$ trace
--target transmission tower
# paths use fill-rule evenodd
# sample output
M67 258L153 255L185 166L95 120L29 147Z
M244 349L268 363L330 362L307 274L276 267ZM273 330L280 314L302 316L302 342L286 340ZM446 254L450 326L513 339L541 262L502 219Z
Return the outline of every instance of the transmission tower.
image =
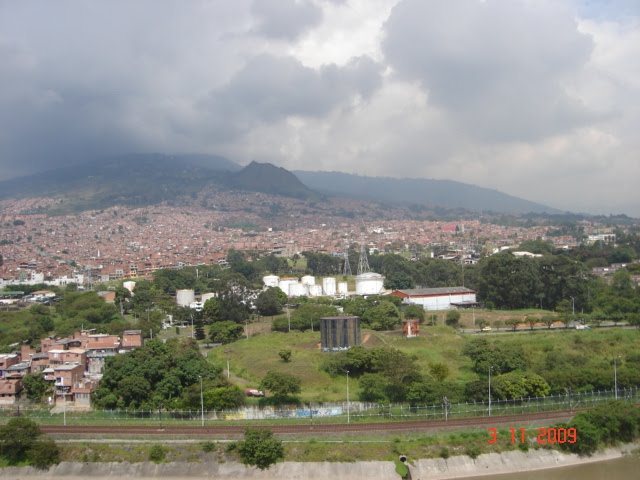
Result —
M364 273L370 272L370 268L369 265L364 242L361 242L360 247L359 263L358 264L357 274L360 275Z
M344 260L343 273L344 276L351 276L352 274L348 254L348 244L345 244L345 247L343 257Z

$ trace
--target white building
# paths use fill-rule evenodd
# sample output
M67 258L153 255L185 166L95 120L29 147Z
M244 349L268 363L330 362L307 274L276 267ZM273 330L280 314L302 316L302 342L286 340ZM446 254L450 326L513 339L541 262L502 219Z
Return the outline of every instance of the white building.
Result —
M447 310L453 308L477 305L476 292L464 287L444 287L442 288L430 288L416 289L394 290L391 295L402 298L404 303L411 304L420 305L426 310Z

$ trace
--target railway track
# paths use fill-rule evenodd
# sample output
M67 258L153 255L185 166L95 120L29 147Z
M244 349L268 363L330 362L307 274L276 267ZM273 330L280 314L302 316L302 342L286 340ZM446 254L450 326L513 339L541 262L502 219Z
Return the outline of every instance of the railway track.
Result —
M277 435L306 435L339 434L410 432L438 431L459 429L473 427L519 427L532 422L544 422L568 420L575 414L575 409L562 411L500 416L451 419L447 421L441 420L433 420L340 424L309 424L261 426L261 428L267 428ZM101 426L97 425L43 426L39 427L44 433L56 435L105 435L128 436L147 435L170 436L235 436L242 435L245 429L251 425L183 426L142 426L120 425Z

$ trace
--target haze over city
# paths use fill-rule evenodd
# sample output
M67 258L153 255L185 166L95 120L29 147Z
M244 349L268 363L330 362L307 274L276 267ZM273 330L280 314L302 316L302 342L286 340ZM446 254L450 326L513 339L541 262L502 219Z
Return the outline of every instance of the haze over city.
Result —
M222 155L236 162L267 161L292 170L335 170L365 175L451 179L491 188L557 208L581 212L640 214L640 194L631 179L640 178L638 126L640 118L640 4L630 0L589 1L463 0L452 2L413 0L259 0L182 2L141 0L136 2L58 1L0 1L0 178L4 179L110 155L137 152L192 152Z

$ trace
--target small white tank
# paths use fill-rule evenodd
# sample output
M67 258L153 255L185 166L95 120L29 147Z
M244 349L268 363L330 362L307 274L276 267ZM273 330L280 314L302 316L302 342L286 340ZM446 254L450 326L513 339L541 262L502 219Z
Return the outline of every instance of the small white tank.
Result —
M338 294L343 295L347 295L348 293L348 283L346 282L339 282L338 285Z
M322 279L322 288L325 296L334 296L336 293L336 279L333 277L326 277Z
M372 272L367 272L360 275L356 276L356 295L373 295L381 293L384 289L384 277L378 273Z
M177 305L184 307L189 307L189 305L195 301L195 293L193 289L183 289L176 291L176 301Z
M207 302L206 301L212 298L216 298L217 296L217 294L212 292L207 292L209 293L203 293L201 296L201 301L203 304Z
M279 281L277 286L286 294L289 295L289 285L294 284L298 283L297 279L285 278Z
M289 286L289 290L288 295L291 297L306 296L308 293L308 286L301 283L290 283Z
M309 285L308 288L309 296L312 297L318 297L322 296L322 286L320 285Z
M306 275L308 276L304 276L301 278L301 282L302 284L310 286L311 285L315 285L315 278L314 276L310 276Z
M267 287L278 287L279 285L280 277L276 275L268 275L263 277L263 282L266 288Z

